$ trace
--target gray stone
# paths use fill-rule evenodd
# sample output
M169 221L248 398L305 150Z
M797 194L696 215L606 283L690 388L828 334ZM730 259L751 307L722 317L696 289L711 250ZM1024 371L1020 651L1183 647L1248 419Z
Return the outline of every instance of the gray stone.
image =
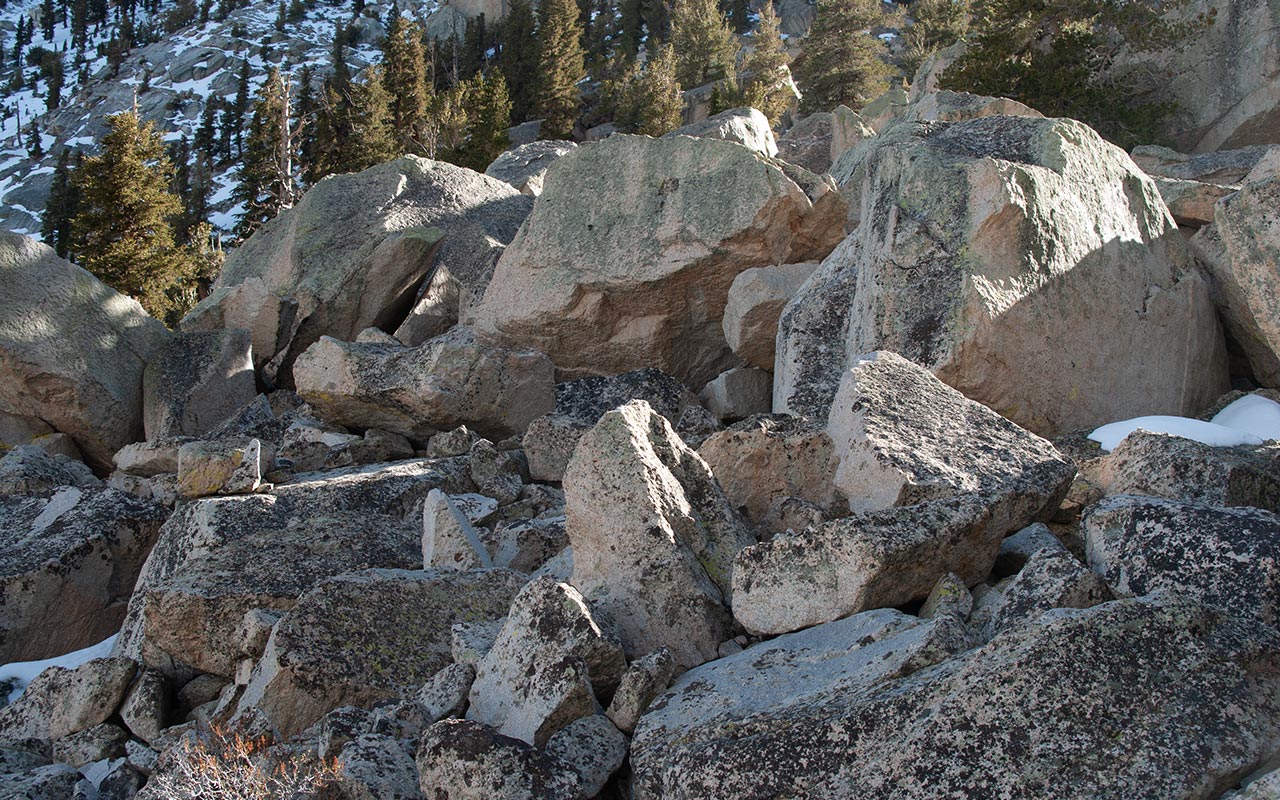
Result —
M654 698L667 689L674 674L675 664L670 653L664 647L632 662L625 673L605 713L610 721L622 732L629 735L634 731L637 722L647 711Z
M833 115L828 112L818 112L802 118L776 140L777 154L778 158L819 174L829 172L832 160L832 141Z
M257 395L249 330L233 330L185 333L172 337L148 362L143 379L143 407L146 438L152 440L173 436L200 436L224 422Z
M482 438L472 446L469 454L471 478L479 493L494 498L503 506L518 499L529 473L524 453L518 450L504 450Z
M1001 543L994 568L997 575L1002 577L1014 574L1020 571L1032 557L1042 550L1059 551L1066 551L1065 546L1044 523L1034 523L1005 538Z
M1002 97L991 97L969 93L942 90L928 93L913 99L900 117L901 121L935 121L956 122L992 116L1017 116L1043 118L1041 113L1015 100Z
M1280 617L1280 519L1273 513L1256 509L1224 508L1153 498L1121 495L1105 499L1090 510L1081 523L1089 565L1122 596L1139 596L1163 590L1274 625Z
M557 140L543 140L517 146L502 153L485 170L486 175L510 184L522 193L534 197L540 196L549 168L559 159L577 147L574 142Z
M439 671L414 695L414 699L424 710L432 722L451 717L462 717L466 710L470 689L477 673L473 664L452 663Z
M535 573L553 559L569 545L565 516L561 513L508 524L500 524L491 532L483 531L481 537L492 556L494 565L527 573Z
M546 578L532 580L517 595L491 649L477 665L467 717L497 728L498 732L541 747L556 733L573 721L596 713L596 694L608 696L616 688L627 665L619 644L603 631L580 593L574 587Z
M457 622L452 626L450 640L450 652L454 663L477 666L493 646L505 620L493 620Z
M1227 375L1224 345L1208 289L1153 184L1124 153L1078 122L998 115L955 123L903 122L846 154L850 169L841 186L857 198L858 227L830 255L785 308L779 324L773 409L825 419L844 371L864 352L890 349L930 369L946 383L1035 433L1045 436L1147 414L1197 412L1224 391Z
M756 414L769 413L772 401L772 375L767 371L752 367L736 367L723 372L703 387L699 395L705 408L720 420L737 421Z
M974 614L974 626L986 626L988 635L1015 625L1032 623L1046 611L1057 608L1088 608L1112 599L1112 594L1108 586L1092 571L1064 549L1043 548L1035 553L1017 575L993 590L991 600L984 599L987 610L980 621Z
M400 739L374 734L364 734L345 745L337 757L337 784L348 800L421 800L424 796L420 790L413 745Z
M796 294L805 281L819 266L813 262L760 267L745 270L737 275L729 289L722 325L726 341L734 353L750 364L765 370L773 370L775 361L775 346L779 318L785 306Z
M546 754L575 770L581 781L581 795L587 798L598 797L609 779L624 763L628 748L627 738L604 716L593 715L581 718L571 723L551 737L546 748Z
M91 660L73 669L55 666L49 667L35 677L16 701L0 709L0 740L11 743L30 738L51 741L91 728L107 720L118 708L137 670L136 663L126 658L100 658Z
M782 501L792 497L813 504L823 513L839 516L847 509L847 500L834 482L838 461L833 443L823 426L803 418L786 415L763 415L750 418L712 435L700 446L698 452L711 468L730 503L754 524L770 532L778 532L788 529L782 518Z
M29 772L0 775L0 794L19 800L66 800L72 796L76 786L82 779L81 773L64 763L35 768Z
M149 317L137 302L114 291L87 272L56 256L53 249L19 234L0 232L0 379L0 413L44 422L55 430L71 436L94 468L103 474L110 469L111 455L124 445L143 438L142 381L144 366L171 336L161 323Z
M325 336L300 356L293 370L299 393L324 420L359 427L375 427L424 442L433 432L464 424L482 434L498 438L522 432L533 419L551 410L554 402L554 367L545 355L531 350L515 350L488 345L467 328L458 328L416 347L345 343Z
M1216 202L1237 191L1239 187L1228 187L1194 181L1155 177L1154 182L1175 221L1182 227L1199 228L1214 221Z
M429 494L424 507L423 519L422 550L423 565L427 568L437 567L459 569L483 568L493 567L493 562L471 522L448 495L436 488Z
M171 707L169 690L165 679L161 674L149 669L142 669L126 695L119 709L120 717L133 735L142 740L149 743L157 739L161 731L170 724Z
M754 541L725 498L706 463L681 441L668 422L640 400L610 411L581 441L565 474L567 530L573 550L573 583L582 593L593 610L610 619L629 657L638 657L667 646L679 668L687 668L711 659L733 624L726 604L734 556L742 547Z
M802 189L773 164L734 143L678 136L666 139L619 135L580 147L561 159L530 217L501 259L474 322L478 328L498 334L510 344L541 349L568 375L616 373L651 365L699 386L729 365L729 353L720 325L728 287L743 268L797 262L825 254L840 233L822 220L808 219L814 207ZM810 227L822 228L828 240L814 244L799 233ZM594 200L585 206L579 200L586 195Z
M123 727L109 723L101 723L90 728L66 736L56 741L53 746L53 756L56 761L78 768L82 768L94 762L122 757L125 752L124 746L130 735Z
M93 645L117 632L143 564L168 514L166 509L112 489L92 490L64 487L47 499L0 495L0 662L41 660Z
M176 474L178 469L178 456L181 446L191 440L184 437L180 437L153 442L142 442L126 445L113 455L113 463L119 472L141 477L153 477L165 474Z
M388 329L401 322L419 297L439 303L419 303L404 326L421 329L421 337L397 330L397 338L413 346L448 328L473 299L482 294L496 258L528 213L531 201L506 184L450 164L407 156L357 173L333 176L313 186L294 207L278 216L237 248L225 263L209 296L182 321L183 331L249 328L256 367L269 366L267 378L279 369L287 378L293 361L323 335L349 341L369 326Z
M1184 181L1191 181L1223 187L1239 187L1254 168L1273 148L1268 145L1255 146L1231 150L1183 153L1158 145L1141 145L1133 149L1130 154L1135 163L1149 175Z
M1139 430L1129 435L1106 457L1097 473L1097 484L1108 493L1145 495L1217 506L1251 506L1280 512L1280 445L1274 442L1257 446L1213 447L1181 437Z
M423 794L435 800L580 800L584 798L578 773L556 759L519 740L503 736L487 726L470 720L443 720L429 728L419 741L416 759Z
M962 621L967 621L973 609L974 599L966 583L953 573L949 573L938 580L920 610L918 616L923 619L929 619L941 616L951 616Z
M706 119L671 131L666 137L682 136L729 141L740 144L767 158L778 156L778 148L768 118L758 109L743 107L725 110Z
M84 463L61 455L52 455L37 445L19 445L0 456L0 495L19 495L49 497L61 487L69 486L90 489L100 487L102 483Z
M299 599L274 630L266 650L238 704L238 714L254 709L265 716L280 735L291 736L310 726L330 710L345 705L368 705L379 700L410 697L431 677L450 662L451 624L461 620L494 620L504 615L523 580L515 573L502 570L459 571L447 570L412 571L383 569L351 573L322 581Z
M632 796L638 800L663 797L756 799L798 797L920 798L967 795L993 787L1010 797L1162 800L1171 797L1216 797L1268 757L1276 730L1276 674L1270 666L1280 640L1272 628L1193 605L1130 600L1044 614L1037 623L1009 629L985 645L926 669L885 669L904 657L903 644L929 623L859 646L854 637L834 637L820 628L777 639L688 673L641 720L632 746ZM808 665L803 652L788 654L791 637L818 637L821 651L848 648L848 658ZM767 669L760 647L774 647L780 666ZM812 669L826 680L798 680ZM830 625L853 626L864 614ZM837 665L851 666L842 681Z

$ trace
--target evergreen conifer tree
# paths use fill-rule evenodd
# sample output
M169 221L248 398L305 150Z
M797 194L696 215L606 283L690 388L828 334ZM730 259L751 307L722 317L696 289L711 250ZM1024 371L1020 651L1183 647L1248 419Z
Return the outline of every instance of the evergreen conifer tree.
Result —
M576 123L581 109L581 96L577 85L585 70L585 55L581 44L582 30L579 23L578 8L574 0L543 0L540 8L542 20L538 30L539 50L539 107L542 118L541 134L543 138L569 138Z
M292 136L290 90L290 81L277 70L272 70L259 92L250 123L240 169L240 183L235 197L244 203L246 209L237 228L237 234L245 239L265 222L273 218L281 211L292 206L296 193L296 183L293 171L295 143Z
M42 221L42 237L45 243L53 247L60 257L67 258L70 252L72 228L72 221L77 213L78 193L72 182L72 169L79 164L79 155L73 160L70 148L64 147L60 152L53 176L50 191Z
M615 121L621 127L636 133L654 136L661 136L682 125L682 104L681 86L677 78L677 59L671 45L663 45L648 60L643 70L636 65L623 89Z
M468 112L464 143L451 160L460 165L483 172L492 161L509 146L507 129L511 111L511 105L504 77L500 70L492 70L489 75L478 75L467 83L464 95Z
M884 91L890 69L881 57L885 50L883 43L870 33L871 28L886 20L880 0L817 0L815 19L805 43L803 54L798 58L793 70L803 96L801 108L807 113L830 110L840 103L858 110Z
M79 206L72 223L72 249L82 266L119 291L134 297L154 316L163 319L182 310L181 296L193 278L194 268L189 255L175 244L171 221L182 209L179 199L171 192L172 167L164 152L162 140L150 123L141 123L135 113L127 112L107 117L108 131L101 142L99 154L86 158L74 174L73 183L79 194Z
M675 0L671 9L671 29L670 42L675 52L677 63L677 78L682 86L692 88L716 81L732 81L735 75L735 60L738 48L737 40L714 0Z
M512 105L511 124L518 124L531 118L535 106L537 77L539 60L537 40L535 36L536 22L531 3L527 0L511 0L507 14L502 23L498 64L506 81Z
M383 69L383 83L391 104L391 124L396 136L398 149L401 153L420 152L421 130L430 96L426 80L426 67L421 28L417 23L407 20L396 12L390 24L384 48Z
M55 8L53 0L42 0L41 5L41 25L43 37L47 42L52 42L54 37L55 13Z
M760 20L754 35L753 49L744 62L745 84L743 88L744 104L756 108L766 115L773 125L777 125L792 101L793 95L788 84L789 73L784 69L789 61L780 33L780 22L770 2L765 2L760 13Z

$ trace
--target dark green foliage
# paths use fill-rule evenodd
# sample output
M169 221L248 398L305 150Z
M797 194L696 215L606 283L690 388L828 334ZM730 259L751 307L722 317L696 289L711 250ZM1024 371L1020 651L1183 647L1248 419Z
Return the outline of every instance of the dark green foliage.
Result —
M55 12L55 8L53 0L42 0L41 7L41 25L43 37L47 41L52 42L54 34Z
M421 132L430 98L430 89L426 80L426 67L421 28L417 23L406 19L396 13L391 19L383 51L383 83L391 105L391 123L397 142L397 150L402 153L422 153Z
M653 136L661 136L682 125L682 109L681 86L676 76L676 60L672 47L667 45L661 47L648 61L643 69L633 64L618 93L614 121L620 130Z
M761 10L760 21L753 38L753 49L744 62L743 105L753 107L765 114L773 125L777 125L795 97L788 82L789 73L786 69L789 60L781 36L778 18L770 2L766 2Z
M736 73L735 60L739 43L728 25L715 0L673 0L670 21L670 43L675 51L677 79L683 87L692 88L719 81L733 82Z
M273 218L282 210L292 206L296 193L293 163L295 143L292 138L290 87L289 79L274 69L260 89L249 126L240 169L240 181L235 197L245 205L245 211L237 228L237 234L245 239L265 222Z
M535 37L535 19L530 0L511 0L507 14L502 23L498 64L506 80L512 105L511 124L518 124L531 118L537 97L538 43Z
M579 21L578 8L574 0L543 0L540 8L542 19L538 32L539 46L539 107L543 122L541 128L541 138L567 139L571 136L581 110L581 96L577 84L585 74L585 54L581 45L582 31Z
M801 110L807 113L830 110L840 103L859 110L886 89L890 69L883 59L886 51L882 42L872 35L871 30L886 19L880 0L818 0L813 24L801 55L793 66L795 77L803 95Z
M396 138L390 122L390 100L385 88L381 67L376 65L369 69L365 83L349 83L342 89L331 83L326 87L321 105L316 114L316 132L313 158L306 165L307 180L313 182L326 175L358 171L391 159L398 154Z
M1140 0L988 0L974 13L966 55L942 74L942 87L1016 99L1051 117L1065 116L1083 121L1123 147L1158 140L1160 124L1174 109L1169 105L1142 101L1136 88L1115 77L1118 56L1125 46L1132 51L1148 50L1192 35L1195 24L1171 24L1162 15L1170 9L1167 4L1149 4Z
M968 29L970 10L970 0L914 0L909 7L912 24L906 27L902 34L906 47L906 52L902 58L902 66L908 78L912 77L925 59L934 53L959 41Z
M53 247L60 257L67 258L70 251L72 230L72 221L77 213L78 201L78 192L72 181L72 169L81 163L81 156L77 153L73 160L70 148L63 148L60 152L53 176L50 191L42 221L42 237L45 243Z

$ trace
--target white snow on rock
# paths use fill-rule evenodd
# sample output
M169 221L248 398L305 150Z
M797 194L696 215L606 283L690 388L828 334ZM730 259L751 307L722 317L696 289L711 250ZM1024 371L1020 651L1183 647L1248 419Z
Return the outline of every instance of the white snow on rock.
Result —
M1141 417L1107 424L1094 430L1087 438L1099 443L1104 451L1110 452L1128 435L1139 429L1155 433L1162 433L1194 440L1210 446L1220 447L1244 445L1258 445L1263 443L1263 439L1257 435L1216 423L1175 416L1158 415Z
M1251 394L1234 401L1212 418L1212 423L1258 436L1265 440L1280 440L1280 404L1261 395Z
M105 658L111 655L117 635L113 635L101 642L86 648L44 660L24 662L14 662L0 666L0 687L9 682L8 703L12 703L18 699L31 681L47 668L55 666L73 669L95 658Z

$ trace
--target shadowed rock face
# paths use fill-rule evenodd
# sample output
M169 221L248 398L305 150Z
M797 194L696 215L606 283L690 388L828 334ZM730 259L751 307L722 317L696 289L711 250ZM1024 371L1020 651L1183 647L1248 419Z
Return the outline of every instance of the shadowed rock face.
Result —
M1272 628L1192 604L1138 599L1107 603L1085 610L1056 610L996 636L989 644L923 670L928 660L897 670L862 669L845 678L832 666L816 680L802 649L783 644L823 628L778 638L767 647L780 652L753 656L755 650L687 672L638 724L632 752L635 799L857 797L905 800L967 795L979 787L1018 798L1215 798L1268 757L1277 728L1277 635ZM762 688L746 678L727 683L718 673L754 662ZM888 643L906 649L920 625ZM848 647L848 640L825 638L824 648ZM881 637L868 637L857 646L871 652ZM729 701L697 699L719 690ZM711 713L695 713L700 702Z
M428 307L414 312L437 317L403 338L414 345L448 328L467 305L483 293L497 257L528 214L531 201L508 184L453 165L407 156L357 173L330 177L318 182L295 206L264 226L228 258L211 293L182 322L183 331L242 327L251 330L255 366L270 366L267 377L287 376L295 358L324 334L349 341L367 327L395 330L418 304L420 289L431 289Z
M171 336L161 323L151 318L136 301L114 291L83 269L57 257L52 249L27 237L0 231L0 413L47 425L72 437L92 466L101 473L109 472L114 451L143 437L142 373L147 363Z
M777 166L735 143L704 139L617 136L576 149L555 163L531 216L500 261L474 323L514 344L542 349L567 374L614 374L648 365L662 369L698 387L730 365L730 354L720 327L728 289L736 274L749 267L802 261L825 254L839 236L843 208L836 211L831 225L820 225L828 240L814 244L808 237L816 210L802 189Z
M956 123L901 123L842 157L833 169L858 206L859 227L828 257L787 306L780 320L773 409L825 419L842 371L857 354L877 349L893 350L926 367L965 394L1042 436L1149 413L1195 413L1225 389L1226 371L1222 336L1206 287L1152 182L1120 151L1077 122L1023 117L990 117Z

